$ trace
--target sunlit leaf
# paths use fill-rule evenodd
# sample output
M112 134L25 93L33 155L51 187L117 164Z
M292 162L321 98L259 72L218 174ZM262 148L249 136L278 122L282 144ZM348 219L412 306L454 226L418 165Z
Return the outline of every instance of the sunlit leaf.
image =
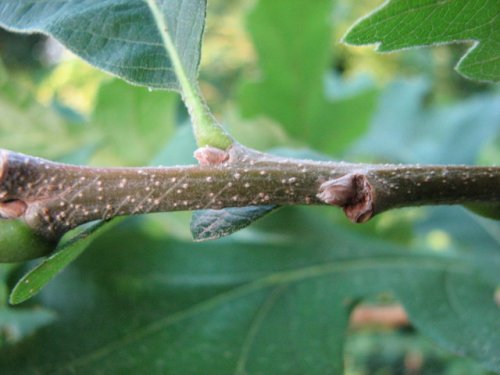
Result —
M498 15L500 11L500 3L496 0L457 0L449 1L427 0L420 1L390 0L383 6L361 20L350 29L344 38L345 43L356 45L377 44L377 50L381 52L399 50L404 48L446 43L465 42L473 45L460 61L456 68L462 75L472 79L496 81L500 80L500 50L499 46L500 22Z

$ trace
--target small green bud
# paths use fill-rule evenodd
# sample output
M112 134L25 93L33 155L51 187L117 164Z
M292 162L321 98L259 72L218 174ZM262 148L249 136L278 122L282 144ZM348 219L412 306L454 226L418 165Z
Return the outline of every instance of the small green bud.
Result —
M6 263L26 261L47 255L55 249L56 244L39 235L31 229L28 225L21 221L17 220L0 220L0 263Z

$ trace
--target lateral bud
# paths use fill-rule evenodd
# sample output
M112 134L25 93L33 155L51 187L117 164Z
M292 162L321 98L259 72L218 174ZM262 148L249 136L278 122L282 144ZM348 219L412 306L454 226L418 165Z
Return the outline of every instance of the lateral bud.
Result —
M351 173L339 178L326 181L320 187L317 197L326 203L342 207L347 217L354 223L363 223L370 219L373 215L373 189L364 173Z
M14 219L19 218L26 212L27 206L24 201L15 199L16 200L11 200L3 202L0 202L0 219Z
M194 153L194 156L198 161L200 165L205 166L222 164L229 160L229 155L226 151L221 149L208 146L198 148Z

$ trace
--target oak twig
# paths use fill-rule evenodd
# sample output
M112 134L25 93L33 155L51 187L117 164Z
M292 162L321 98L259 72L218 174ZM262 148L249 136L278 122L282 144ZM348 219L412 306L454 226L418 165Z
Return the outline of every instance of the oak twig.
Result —
M499 204L500 167L382 165L354 164L339 162L321 162L282 158L256 152L237 145L231 147L227 152L207 147L198 150L195 154L201 165L197 166L130 168L96 168L67 165L0 149L0 216L6 219L21 219L38 233L49 239L58 239L68 230L86 222L98 219L109 219L115 216L179 210L217 209L255 205L295 205L330 204L342 207L349 218L355 222L364 222L379 213L398 207L432 204L460 204L476 202Z

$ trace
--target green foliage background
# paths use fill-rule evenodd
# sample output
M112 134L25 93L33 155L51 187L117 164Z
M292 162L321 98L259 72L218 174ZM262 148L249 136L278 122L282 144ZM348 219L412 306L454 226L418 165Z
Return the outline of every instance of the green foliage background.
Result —
M8 292L30 265L1 265L0 321L2 374L58 373L99 374L150 373L167 374L339 374L344 366L346 374L397 374L412 371L419 374L487 374L489 370L500 371L498 288L500 229L496 222L479 217L459 207L404 209L387 213L362 226L351 225L339 212L326 208L283 208L246 229L218 241L193 244L189 232L189 213L173 213L127 218L85 243L86 251L33 299L15 307L7 304ZM408 51L393 55L377 55L369 48L359 50L338 45L338 41L355 19L374 7L374 2L280 0L230 3L221 0L210 2L201 66L201 84L209 102L230 131L243 144L263 150L292 149L295 154L373 162L496 164L500 163L500 97L497 87L465 80L451 69L466 48L455 45ZM72 57L56 65L25 69L14 63L7 38L0 78L0 147L69 162L96 165L192 164L195 145L185 111L176 94L138 88L103 75ZM357 330L348 325L349 313L359 301L368 304L403 303L413 325L396 331L375 326ZM19 54L27 67L37 66L26 52ZM66 258L56 257L61 263L85 249L82 245ZM23 291L30 294L29 281Z

